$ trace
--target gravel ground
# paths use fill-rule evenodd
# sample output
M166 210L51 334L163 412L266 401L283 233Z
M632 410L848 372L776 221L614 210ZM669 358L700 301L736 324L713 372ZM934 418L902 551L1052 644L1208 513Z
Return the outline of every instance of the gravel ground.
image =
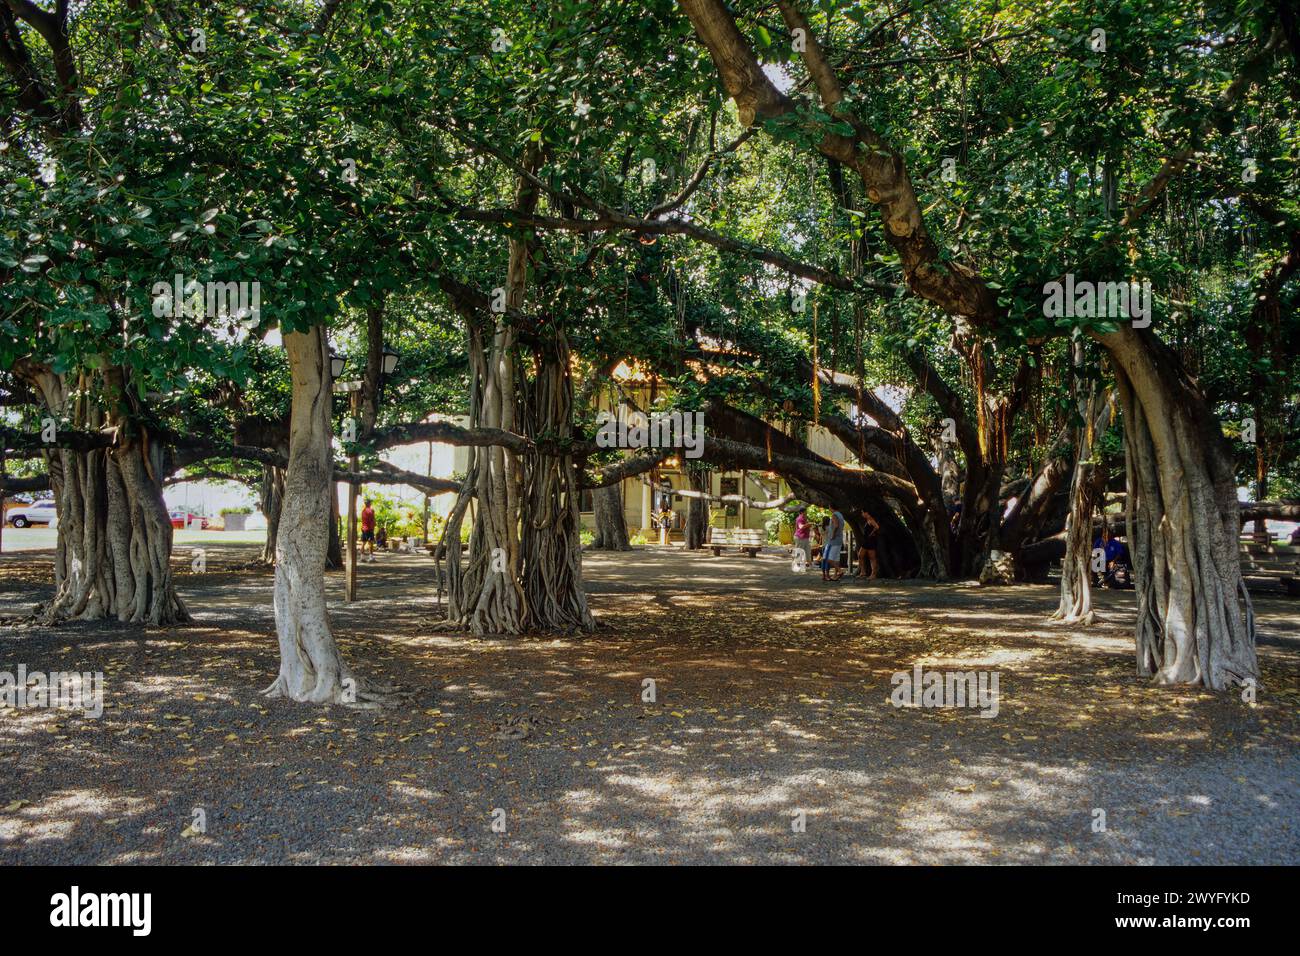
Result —
M908 582L822 584L776 556L714 558L651 547L622 555L587 555L587 581L601 629L589 639L477 639L434 632L431 561L393 555L360 567L362 601L331 606L341 646L359 673L413 690L409 706L384 713L309 707L259 697L277 669L268 571L249 568L251 548L209 551L207 573L190 575L187 555L177 555L184 595L198 619L191 627L139 630L112 625L0 626L0 669L103 671L106 709L98 720L65 711L0 709L0 863L832 863L1300 863L1300 629L1294 601L1260 598L1262 685L1257 703L1195 690L1152 687L1132 674L1132 594L1101 593L1101 623L1084 631L1044 623L1057 598L1047 585L997 590ZM999 675L998 712L892 706L890 677L919 663L928 669L991 671ZM50 592L47 552L0 556L0 619L17 617ZM643 701L645 679L655 680L655 702Z

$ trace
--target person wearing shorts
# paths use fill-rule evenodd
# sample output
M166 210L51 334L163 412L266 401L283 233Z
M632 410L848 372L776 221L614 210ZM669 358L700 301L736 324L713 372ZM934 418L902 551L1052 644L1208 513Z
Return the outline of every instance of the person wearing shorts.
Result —
M364 507L361 513L361 531L362 553L368 555L368 560L374 561L376 516L370 499L365 499Z

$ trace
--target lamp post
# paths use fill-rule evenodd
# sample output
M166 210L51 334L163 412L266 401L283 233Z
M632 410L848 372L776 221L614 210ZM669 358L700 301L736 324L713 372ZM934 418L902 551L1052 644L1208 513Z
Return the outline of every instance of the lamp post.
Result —
M381 369L383 376L390 376L396 369L399 358L399 354L389 346L385 345L382 351Z

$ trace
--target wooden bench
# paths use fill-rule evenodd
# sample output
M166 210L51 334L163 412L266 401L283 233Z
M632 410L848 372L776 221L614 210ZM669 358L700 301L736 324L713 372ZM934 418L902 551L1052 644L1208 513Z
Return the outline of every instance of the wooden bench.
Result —
M438 557L439 556L445 557L445 548L434 542L429 542L424 545L424 549L432 556ZM462 554L468 552L468 544L462 543L460 547Z
M1300 596L1300 556L1295 548L1285 545L1263 544L1243 537L1240 549L1241 570L1249 589L1256 592L1276 591L1278 585L1288 596Z
M709 547L715 557L720 556L723 548L732 547L744 552L750 557L755 557L757 553L764 545L764 532L759 529L733 528L724 529L720 528L709 528Z

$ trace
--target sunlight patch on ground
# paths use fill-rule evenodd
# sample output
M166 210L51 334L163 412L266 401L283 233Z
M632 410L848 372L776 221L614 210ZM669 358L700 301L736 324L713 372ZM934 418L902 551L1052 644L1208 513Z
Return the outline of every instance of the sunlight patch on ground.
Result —
M1002 649L973 649L964 653L937 656L929 655L918 658L917 662L924 667L948 667L959 670L968 669L976 665L982 665L990 667L1009 666L1026 663L1046 656L1047 652L1040 649Z
M92 821L94 826L103 821L136 813L145 807L146 801L141 798L108 795L98 790L80 789L61 791L28 805L24 803L11 812L0 806L0 843L19 841L27 843L67 839L77 826Z

